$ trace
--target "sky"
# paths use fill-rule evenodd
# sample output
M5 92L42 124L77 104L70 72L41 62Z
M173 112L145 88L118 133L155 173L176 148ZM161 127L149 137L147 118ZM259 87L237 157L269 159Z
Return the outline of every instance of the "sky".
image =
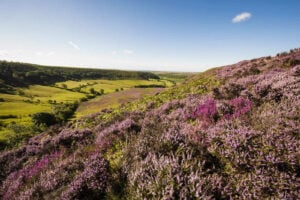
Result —
M300 48L300 0L294 0L0 0L0 60L16 61L47 65L104 68L139 70L178 71L189 71L194 72L203 71L210 68L234 63L242 60L271 55L294 48Z

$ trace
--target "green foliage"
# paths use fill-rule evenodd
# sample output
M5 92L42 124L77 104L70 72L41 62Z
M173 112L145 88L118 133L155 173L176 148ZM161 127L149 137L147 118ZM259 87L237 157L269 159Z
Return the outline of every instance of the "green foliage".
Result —
M96 94L96 92L94 88L90 88L90 90L89 90L91 94Z
M78 106L79 103L77 102L73 103L66 103L56 104L52 105L52 110L55 117L58 122L65 122L73 115L75 111Z
M34 124L39 125L46 124L44 125L48 126L52 125L56 123L56 119L54 115L55 114L44 112L38 112L40 113L36 113L32 115L32 120Z
M2 138L0 138L0 150L8 149L11 148L15 147L19 145L24 141L31 137L35 134L39 133L45 130L46 129L45 125L36 125L22 124L18 124L14 122L11 123L6 126L6 127L5 131L2 131L1 134Z
M0 119L6 119L17 118L17 116L15 115L10 114L8 115L2 115L1 114Z
M66 84L62 84L62 86L65 90L66 89L68 88Z

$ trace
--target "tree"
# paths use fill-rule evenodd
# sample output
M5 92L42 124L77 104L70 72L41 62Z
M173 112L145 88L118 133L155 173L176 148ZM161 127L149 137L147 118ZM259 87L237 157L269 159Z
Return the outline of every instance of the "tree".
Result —
M34 124L39 125L45 124L47 126L54 125L56 122L55 116L53 114L45 112L38 112L40 113L36 113L32 115L32 120Z
M94 88L90 88L90 90L89 90L91 94L95 94L96 92Z
M60 85L65 89L67 89L67 85L65 84Z
M100 89L100 93L101 95L104 94L104 89Z

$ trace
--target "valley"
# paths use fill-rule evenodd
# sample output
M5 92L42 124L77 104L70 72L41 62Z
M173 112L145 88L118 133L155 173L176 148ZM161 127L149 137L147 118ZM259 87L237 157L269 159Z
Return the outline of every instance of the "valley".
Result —
M114 108L126 103L137 100L145 96L155 94L163 90L176 84L173 80L175 76L178 84L190 74L170 73L165 73L162 78L152 73L142 72L134 72L104 71L109 75L104 75L109 79L84 79L96 75L103 77L101 73L94 69L91 70L94 75L89 74L90 72L85 69L48 67L28 64L0 62L2 74L2 79L0 79L0 142L2 149L8 146L14 146L31 136L47 129L43 124L35 125L31 117L37 113L53 113L55 109L60 109L60 105L76 104L76 108L68 118L56 122L60 124L67 120L72 120L79 119L85 115L95 114L103 109L109 109ZM23 83L14 81L16 74L25 80L29 73L44 73L44 71L49 71L53 74L57 73L55 76L57 80L61 80L65 79L66 81L53 82L47 78L29 79ZM115 80L116 75L121 77ZM78 78L84 78L79 81ZM139 77L139 73L143 76ZM42 85L36 84L32 83L39 83Z

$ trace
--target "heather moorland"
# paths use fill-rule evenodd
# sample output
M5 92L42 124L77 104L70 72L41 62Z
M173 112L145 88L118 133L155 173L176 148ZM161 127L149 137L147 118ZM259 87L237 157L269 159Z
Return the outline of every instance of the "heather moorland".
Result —
M273 57L265 57L242 61L238 63L208 70L190 77L184 82L161 91L157 91L135 101L125 102L110 109L104 108L98 112L68 121L64 124L51 126L41 133L33 136L16 146L3 150L0 154L0 199L11 199L298 199L300 195L300 77L300 49L294 49L289 52L280 53ZM87 101L87 105L98 104Z

